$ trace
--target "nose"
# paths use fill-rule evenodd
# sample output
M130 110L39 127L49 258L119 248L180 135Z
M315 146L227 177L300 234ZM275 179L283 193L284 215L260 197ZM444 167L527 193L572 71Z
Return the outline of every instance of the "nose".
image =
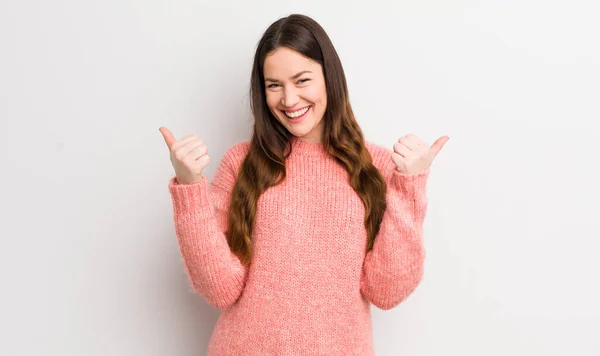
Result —
M281 104L286 107L294 107L299 101L299 97L295 90L294 86L290 87L284 88L283 93L281 100Z

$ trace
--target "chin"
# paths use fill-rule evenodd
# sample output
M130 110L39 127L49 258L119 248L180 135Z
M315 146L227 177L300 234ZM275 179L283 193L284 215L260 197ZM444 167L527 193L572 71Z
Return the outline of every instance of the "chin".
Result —
M287 128L289 129L287 130L295 136L300 138L301 137L307 136L313 129L314 127L309 128L311 129L301 129L295 127Z

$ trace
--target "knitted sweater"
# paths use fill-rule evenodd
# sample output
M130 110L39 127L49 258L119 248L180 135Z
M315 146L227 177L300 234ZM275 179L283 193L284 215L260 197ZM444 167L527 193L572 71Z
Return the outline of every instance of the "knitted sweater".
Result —
M253 234L254 256L249 267L245 268L230 250L225 234L229 202L236 175L249 148L249 140L238 142L226 151L210 184L205 176L201 181L191 184L179 184L174 176L169 182L169 190L172 198L175 228L186 272L193 289L221 312L208 345L208 356L247 355L374 355L370 304L385 310L395 307L413 292L422 278L425 253L422 233L427 204L426 185L429 169L411 174L403 174L395 169L390 150L366 141L375 166L385 178L387 185L387 208L372 250L365 254L367 234L364 224L364 203L349 184L347 171L326 153L322 143L311 143L292 137L292 152L286 163L287 177L280 185L267 189L259 198Z

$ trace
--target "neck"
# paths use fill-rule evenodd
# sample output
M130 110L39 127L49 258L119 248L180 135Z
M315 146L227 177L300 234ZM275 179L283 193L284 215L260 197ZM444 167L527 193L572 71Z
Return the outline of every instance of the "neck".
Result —
M307 141L293 135L289 138L292 145L292 154L296 154L314 156L327 156L327 152L325 150L324 144L321 142L315 142Z

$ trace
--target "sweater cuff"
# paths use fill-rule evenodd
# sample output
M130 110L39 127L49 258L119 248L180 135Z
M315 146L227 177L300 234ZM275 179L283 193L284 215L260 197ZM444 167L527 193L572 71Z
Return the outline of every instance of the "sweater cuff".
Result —
M208 180L207 176L202 176L201 180L197 182L189 184L182 184L178 182L176 177L171 178L169 182L169 189L172 198L174 213L177 214L193 214L198 215L201 217L210 217L210 200Z
M392 175L392 185L404 193L408 197L412 199L416 199L425 197L426 193L426 186L430 171L430 168L418 172L412 173L403 173L394 168Z

